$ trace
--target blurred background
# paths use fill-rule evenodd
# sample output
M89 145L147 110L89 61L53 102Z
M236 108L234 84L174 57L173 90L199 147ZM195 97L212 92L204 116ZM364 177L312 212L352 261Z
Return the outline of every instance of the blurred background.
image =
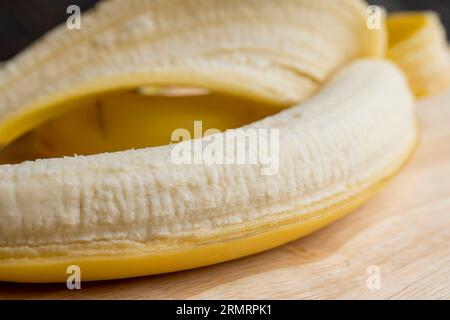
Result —
M65 9L70 5L75 4L79 6L81 10L85 10L91 7L101 0L12 0L14 1L0 0L0 61L7 60L23 49L47 31L66 20L68 16ZM440 14L450 35L450 1L446 0L368 0L372 4L381 5L385 7L390 11L409 10L434 10Z

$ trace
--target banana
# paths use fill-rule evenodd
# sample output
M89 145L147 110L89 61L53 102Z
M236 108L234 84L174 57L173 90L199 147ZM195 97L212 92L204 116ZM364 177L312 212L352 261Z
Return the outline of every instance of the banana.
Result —
M6 145L24 133L48 120L80 106L94 96L113 91L124 91L147 85L173 85L205 88L217 93L248 98L284 108L310 97L332 73L349 61L362 56L382 56L385 52L385 30L369 30L366 26L366 6L360 0L284 0L280 3L268 0L195 0L135 0L125 1L115 0L102 3L93 11L83 15L82 29L74 31L61 26L4 66L0 73L0 145Z
M397 63L393 37L387 49L386 27L371 31L367 26L366 3L358 0L263 0L134 0L128 1L110 0L83 16L83 28L75 33L60 26L0 69L0 144L5 145L0 157L3 163L22 162L0 165L0 281L53 282L66 281L68 265L80 266L83 281L121 278L175 271L217 263L266 250L306 235L336 220L366 201L397 172L413 152L417 139L414 97L409 85L412 73L383 58L389 49L388 57ZM179 150L206 150L216 141L233 146L236 138L230 128L251 132L275 132L278 144L269 146L278 156L276 170L267 172L266 163L196 163L179 163L173 159ZM215 128L222 131L172 144L170 134L176 128L187 128L193 120L205 120L205 129ZM238 150L231 149L232 159L239 158ZM398 35L410 41L411 35ZM391 27L393 33L403 25Z
M436 14L432 12L422 12L418 13L399 13L391 15L387 20L387 27L389 31L390 41L387 57L399 65L408 78L410 85L416 96L423 97L438 94L447 88L450 81L450 63L447 40L445 30Z
M260 176L260 165L227 166L219 165L176 165L170 161L172 146L81 157L41 160L10 166L0 166L1 257L0 276L2 280L27 281L60 281L65 279L67 265L76 264L80 266L85 280L117 278L178 270L226 260L259 251L304 235L344 214L397 171L411 153L416 140L416 128L412 96L402 73L389 62L367 60L356 63L347 68L319 93L307 102L251 124L247 128L280 128L280 168L276 176Z

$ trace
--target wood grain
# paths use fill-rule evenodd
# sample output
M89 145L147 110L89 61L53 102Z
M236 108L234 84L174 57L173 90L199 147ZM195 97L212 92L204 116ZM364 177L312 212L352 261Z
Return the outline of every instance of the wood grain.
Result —
M306 299L450 299L450 91L445 95L418 103L418 111L422 133L420 146L415 156L403 171L373 200L347 217L308 237L260 254L200 269L155 276L115 281L82 283L82 290L68 291L64 284L44 285L33 285L0 283L0 299L174 299ZM369 290L367 286L367 267L376 265L381 273L381 289Z

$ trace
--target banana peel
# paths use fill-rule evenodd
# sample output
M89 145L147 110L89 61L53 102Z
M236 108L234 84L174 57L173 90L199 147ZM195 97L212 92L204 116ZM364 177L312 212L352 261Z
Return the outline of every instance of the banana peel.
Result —
M430 61L417 59L406 64L409 43L421 43L416 49L442 58L446 53L438 20L430 13L387 18L387 27L372 31L366 27L366 3L355 0L218 1L212 0L107 1L83 17L83 29L76 34L60 27L4 66L0 72L0 143L5 146L0 156L4 164L49 157L0 167L0 280L23 282L66 282L68 265L81 267L83 281L132 277L188 269L229 260L266 250L306 235L336 220L366 201L396 173L412 154L417 140L417 130L412 89L417 96L426 96L443 89L447 84L446 74L434 66L426 73ZM173 164L169 159L174 145L167 145L172 129L187 126L195 119L205 119L206 127L224 130L243 126L247 129L280 129L280 166L276 176L260 176L260 164L224 165ZM226 132L214 134L216 138L227 139ZM444 59L432 62L446 68ZM387 48L387 31L391 37Z
M390 35L389 46L387 57L398 65L407 76L411 88L417 97L425 97L442 93L448 86L450 82L450 63L446 33L444 28L440 22L439 17L434 12L421 12L417 13L397 13L390 16L387 20L387 27Z

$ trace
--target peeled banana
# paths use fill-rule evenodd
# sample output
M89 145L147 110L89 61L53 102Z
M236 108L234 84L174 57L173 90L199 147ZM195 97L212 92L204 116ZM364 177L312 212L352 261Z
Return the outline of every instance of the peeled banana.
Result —
M423 73L416 74L411 65L401 65L402 53L394 43L411 42L414 35L399 31L387 46L387 32L395 34L405 23L388 19L387 28L371 30L367 27L366 3L358 0L238 0L136 0L126 1L113 0L102 3L83 17L83 27L78 33L59 27L0 69L0 143L4 146L0 156L0 217L0 281L51 282L66 281L68 265L79 266L85 281L130 277L188 269L228 260L269 249L308 234L339 218L364 202L398 171L412 153L417 140L417 128L411 83L415 93L429 94L435 90L422 90ZM198 145L205 149L214 139L234 144L227 128L238 128L245 130L276 130L279 134L277 170L271 174L260 174L266 169L262 163L225 164L175 163L172 158L174 149ZM205 129L216 128L224 131L171 145L170 132L177 128L189 128L194 120L205 120ZM437 56L443 56L444 47L440 45L426 50ZM442 89L445 82L443 73L430 80Z

